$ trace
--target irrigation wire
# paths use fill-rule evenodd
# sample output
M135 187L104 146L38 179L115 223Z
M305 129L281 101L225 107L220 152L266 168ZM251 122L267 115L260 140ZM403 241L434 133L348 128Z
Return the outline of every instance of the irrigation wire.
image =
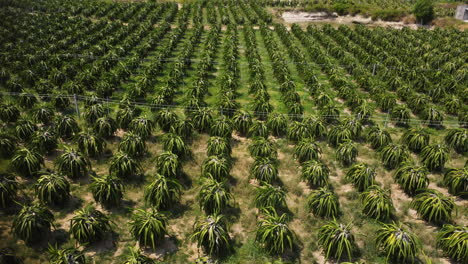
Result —
M192 107L180 105L154 104L144 102L130 101L125 101L114 99L80 95L60 94L36 94L26 93L4 92L0 92L0 94L15 97L20 97L25 96L29 97L56 98L62 98L75 99L78 101L84 101L91 100L95 102L110 104L121 104L123 103L127 105L142 107L152 109L178 109L190 112L196 112L200 110L208 110L235 113L241 109L214 107L207 106L203 107ZM376 122L396 122L412 124L442 125L452 127L463 127L468 126L468 122L446 121L440 122L417 119L403 119L391 118L387 112L388 118L383 119L370 117L364 119ZM350 117L354 116L359 117L358 115L318 115L296 114L274 113L291 118L304 118L308 117L317 118L331 118ZM258 116L267 116L273 113L271 112L252 111L253 115Z

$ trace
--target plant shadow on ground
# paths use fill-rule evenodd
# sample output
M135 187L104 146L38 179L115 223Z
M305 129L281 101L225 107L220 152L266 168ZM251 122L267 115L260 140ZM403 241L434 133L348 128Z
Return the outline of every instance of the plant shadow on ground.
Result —
M114 232L110 232L112 233L105 234L107 235L102 239L93 243L85 245L85 250L84 248L83 252L93 252L97 254L105 252L114 252L118 249L116 243L119 239L119 234Z
M185 213L191 210L191 208L189 205L180 203L176 203L178 204L175 204L170 208L167 209L167 212L169 212L171 218L178 218L182 217Z
M182 171L182 172L179 173L178 178L180 179L180 183L182 184L184 189L187 190L191 189L193 185L193 182L189 175L189 174L186 173Z
M125 200L127 199L123 200L122 200L119 206L115 206L105 207L104 208L114 214L127 214L131 213L137 204L135 201L131 200Z
M49 245L59 245L59 246L67 242L69 238L69 234L68 233L65 229L59 228L58 229L54 229L54 230L41 233L39 238L38 239L34 241L29 243L25 243L25 245L39 252L46 252L49 247Z

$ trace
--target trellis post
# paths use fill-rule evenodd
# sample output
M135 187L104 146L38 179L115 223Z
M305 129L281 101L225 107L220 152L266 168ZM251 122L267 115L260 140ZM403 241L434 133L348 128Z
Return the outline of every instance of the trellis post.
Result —
M80 116L78 115L80 115L77 101L77 97L75 93L74 95L74 98L75 110L78 117Z

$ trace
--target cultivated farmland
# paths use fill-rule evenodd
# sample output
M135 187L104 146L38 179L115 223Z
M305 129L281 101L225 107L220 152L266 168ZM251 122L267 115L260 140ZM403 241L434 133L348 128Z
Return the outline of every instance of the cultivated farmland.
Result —
M359 25L285 24L270 11L283 4L278 1L249 1L195 0L182 3L145 1L0 0L0 215L0 263L188 263L468 263L468 32L455 29L397 29ZM401 1L389 1L387 9Z

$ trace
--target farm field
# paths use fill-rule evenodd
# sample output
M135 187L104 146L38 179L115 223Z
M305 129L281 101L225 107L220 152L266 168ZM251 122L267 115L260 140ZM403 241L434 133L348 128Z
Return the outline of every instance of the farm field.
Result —
M131 2L51 0L0 0L0 191L0 263L392 263L468 263L468 32L455 29L396 29L379 27L282 24L267 9L280 4L269 1L248 1L197 0L184 3L145 1Z

